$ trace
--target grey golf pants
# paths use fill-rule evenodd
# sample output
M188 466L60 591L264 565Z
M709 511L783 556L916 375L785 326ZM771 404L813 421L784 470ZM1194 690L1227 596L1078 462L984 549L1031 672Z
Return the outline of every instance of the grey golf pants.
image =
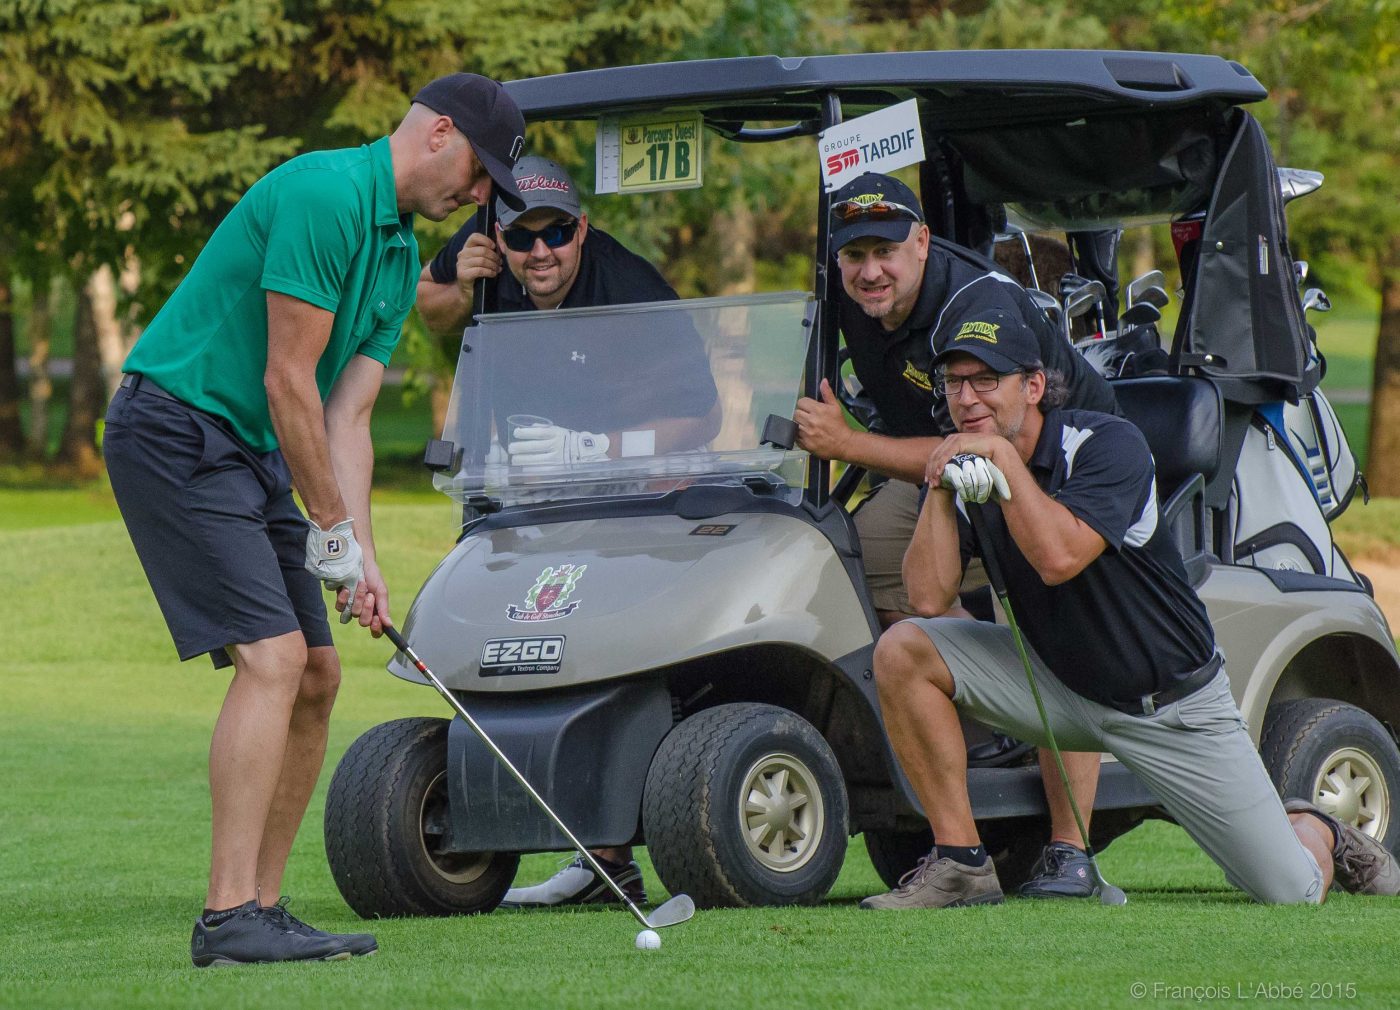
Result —
M1261 903L1314 903L1322 901L1322 873L1313 857L1295 835L1281 801L1259 757L1232 696L1224 667L1208 685L1149 716L1129 715L1080 696L1062 684L1027 645L1036 679L1058 746L1067 751L1108 751L1148 786L1170 814L1224 871L1230 882ZM980 722L1024 741L1048 745L1010 628L967 620L939 618L912 620L932 640L953 674L955 706Z

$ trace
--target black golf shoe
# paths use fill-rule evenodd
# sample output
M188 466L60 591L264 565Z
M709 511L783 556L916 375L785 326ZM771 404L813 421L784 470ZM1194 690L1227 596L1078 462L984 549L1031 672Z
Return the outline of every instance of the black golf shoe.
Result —
M551 907L613 902L617 901L615 894L581 855L576 857L546 881L534 886L509 890L499 906L504 909ZM595 856L633 903L639 905L646 902L639 865L634 860L623 865Z
M350 951L353 956L366 956L375 954L378 950L377 940L374 935L366 933L336 934L314 928L290 913L287 907L290 899L286 896L282 896L275 905L263 908L265 912L277 918L287 930L303 936L327 938L342 942Z
M310 960L321 961L343 960L351 956L350 948L340 939L327 936L307 936L291 931L284 925L281 915L250 901L237 909L232 915L213 926L206 924L202 917L196 920L191 941L191 955L194 966L201 967Z
M1095 895L1095 880L1090 862L1085 852L1074 846L1063 842L1051 842L1044 849L1033 869L1031 879L1024 883L1019 890L1019 896L1033 898L1089 898Z

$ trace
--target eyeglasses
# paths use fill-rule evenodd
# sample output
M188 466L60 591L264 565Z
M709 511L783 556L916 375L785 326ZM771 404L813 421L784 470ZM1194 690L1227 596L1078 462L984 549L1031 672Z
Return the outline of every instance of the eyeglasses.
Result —
M1007 376L1028 374L1025 370L1019 370L1002 374L994 373L981 373L971 376L952 376L940 372L935 376L934 391L936 395L942 395L951 399L959 396L965 383L970 385L975 392L988 393L998 388L1000 381Z
M831 215L839 223L849 223L857 220L922 222L922 216L916 211L904 205L889 201L864 202L852 198L831 206Z
M522 227L505 228L501 233L507 247L516 252L530 252L537 240L542 240L548 248L554 249L571 242L575 237L579 222L575 220L561 223L553 223L539 230L534 230Z

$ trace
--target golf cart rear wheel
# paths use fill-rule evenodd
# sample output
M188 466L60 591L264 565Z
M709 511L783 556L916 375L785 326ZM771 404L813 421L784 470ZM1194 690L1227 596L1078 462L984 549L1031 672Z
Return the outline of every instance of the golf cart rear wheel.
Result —
M841 769L825 740L809 723L787 709L761 704L729 704L702 711L678 724L662 742L649 769L643 799L643 825L649 853L660 878L671 893L687 893L701 907L735 907L817 903L827 894L843 865L848 833L847 797Z
M1280 702L1269 707L1261 740L1261 756L1282 797L1306 799L1328 813L1381 841L1392 852L1400 845L1400 750L1386 729L1371 715L1352 705L1333 700L1310 698Z
M443 847L448 831L447 752L448 720L433 718L410 718L377 725L354 742L340 762L328 790L325 813L325 844L332 874L346 902L361 917L436 916L485 912L496 907L510 886L519 863L518 853L453 853Z

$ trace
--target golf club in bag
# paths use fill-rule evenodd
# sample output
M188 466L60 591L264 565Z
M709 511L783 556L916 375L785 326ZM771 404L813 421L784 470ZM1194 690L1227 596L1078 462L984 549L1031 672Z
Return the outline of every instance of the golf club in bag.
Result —
M980 545L982 559L992 588L1001 602L1023 666L1051 752L1065 788L1095 881L1095 889L1102 905L1124 905L1128 902L1123 890L1107 882L1100 869L1044 706L1020 630L1016 621L998 559L986 530L984 517L979 503L965 502L966 510Z
M644 914L570 830L461 703L416 654L395 628L385 627L384 631L391 641L427 679L541 809L621 901L644 928L657 929L680 924L692 918L695 912L694 901L685 894L677 894L651 912L650 916Z

